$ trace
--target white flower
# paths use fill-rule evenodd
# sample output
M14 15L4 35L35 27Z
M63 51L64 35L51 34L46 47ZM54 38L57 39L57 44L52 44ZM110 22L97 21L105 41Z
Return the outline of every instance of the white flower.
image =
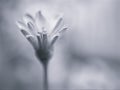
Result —
M42 11L38 11L36 14L35 18L29 14L26 14L23 19L23 23L22 21L18 21L17 24L23 34L28 40L31 43L35 50L38 57L39 58L42 60L47 60L51 57L53 46L57 39L58 39L62 32L66 31L67 29L66 27L62 27L60 30L60 25L62 21L62 17L61 16L55 24L51 31L52 32L48 32L50 28L48 27L52 24L50 22L49 24L45 17L41 12Z

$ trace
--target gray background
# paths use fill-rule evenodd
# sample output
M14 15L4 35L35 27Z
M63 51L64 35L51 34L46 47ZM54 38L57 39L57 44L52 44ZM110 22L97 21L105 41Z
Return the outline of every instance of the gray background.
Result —
M21 33L15 23L18 20L27 12L28 12L34 15L38 10L42 10L46 16L54 17L60 14L64 15L64 20L65 24L70 28L56 43L55 48L54 55L50 62L49 67L49 84L50 82L49 88L57 90L92 89L120 89L120 48L120 39L119 41L120 35L120 0L0 0L0 90L42 90L42 66L34 54L34 50L29 42L25 38Z

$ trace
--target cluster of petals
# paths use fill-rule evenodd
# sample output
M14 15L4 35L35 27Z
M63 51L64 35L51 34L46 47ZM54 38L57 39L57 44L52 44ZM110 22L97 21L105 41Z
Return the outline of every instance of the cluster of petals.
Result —
M49 25L50 27L51 23L49 23L45 16L46 15L43 15L41 11L38 11L35 16L34 18L32 15L31 15L27 13L28 14L24 14L26 15L24 16L22 21L17 21L17 25L20 29L20 30L27 39L32 45L36 51L39 55L40 58L43 59L41 58L45 59L45 58L50 56L51 49L52 49L54 44L56 41L65 30L66 32L67 28L65 27L61 27L61 22L62 24L63 18L61 17L57 18L57 23L56 21L52 28L50 31Z

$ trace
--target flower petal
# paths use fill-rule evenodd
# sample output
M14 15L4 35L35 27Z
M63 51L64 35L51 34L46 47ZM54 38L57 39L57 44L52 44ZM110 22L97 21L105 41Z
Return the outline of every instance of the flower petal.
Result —
M69 28L64 27L66 28L64 28L57 33L61 33L60 34L64 32Z
M24 36L29 35L31 34L27 31L22 29L21 30L21 31Z
M42 32L42 28L45 27L46 20L44 16L42 15L41 11L38 11L36 14L36 25L38 28L40 32Z
M27 25L30 31L33 35L37 35L37 31L34 25L30 22L28 22Z
M36 14L36 18L38 19L40 23L44 24L46 21L46 20L42 13L40 12L42 11L38 11Z
M42 48L42 37L39 33L37 36L39 47L40 48ZM42 33L41 32L41 34L42 34Z
M29 22L35 23L33 22L35 21L34 18L31 18L33 17L28 14L25 14L23 17L23 20L27 26L28 21Z
M58 31L58 27L59 28L61 23L63 19L64 18L60 17L54 27L51 33L49 34L52 35Z
M28 37L34 38L34 36L32 35L27 35L26 38L30 38Z
M30 22L27 23L29 29L33 31L34 29L34 27L32 23Z
M44 32L43 35L43 48L46 49L47 49L48 44L48 40L47 33Z
M37 51L38 48L38 44L36 38L32 35L27 35L26 37L28 40L33 46Z
M59 37L58 35L54 37L51 42L50 46L51 48Z
M25 15L26 19L30 20L31 22L35 22L35 20L30 14L26 13Z
M26 30L27 28L27 26L25 25L26 24L20 21L17 21L16 23L19 28L22 29Z

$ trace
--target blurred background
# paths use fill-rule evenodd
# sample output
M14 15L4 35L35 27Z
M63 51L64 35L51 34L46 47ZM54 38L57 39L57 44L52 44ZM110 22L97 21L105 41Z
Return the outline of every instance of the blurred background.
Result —
M42 66L36 57L33 47L31 45L21 33L15 23L27 12L33 15L39 10L40 10L47 16L54 18L60 14L64 16L64 21L65 25L69 27L69 30L56 42L55 49L53 57L50 62L48 71L49 75L49 86L50 90L72 90L91 89L100 90L98 89L107 90L111 90L120 89L120 39L119 41L120 35L120 1L118 0L0 0L0 90L42 90Z

